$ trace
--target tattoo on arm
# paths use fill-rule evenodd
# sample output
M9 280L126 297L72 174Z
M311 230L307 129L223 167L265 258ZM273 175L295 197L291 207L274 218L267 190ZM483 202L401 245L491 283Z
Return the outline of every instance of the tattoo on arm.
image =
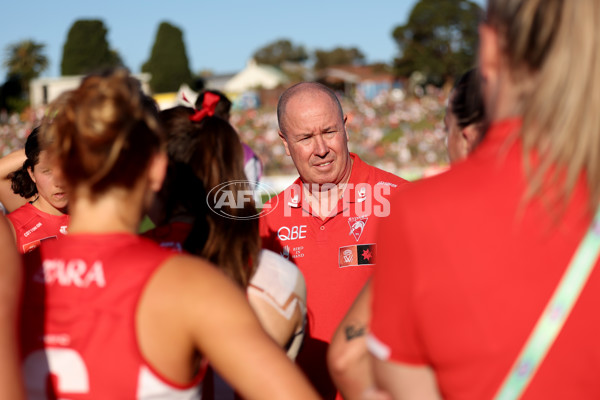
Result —
M356 326L350 325L345 327L345 333L347 341L349 341L355 338L359 337L364 336L366 332L366 328L363 324L363 326Z

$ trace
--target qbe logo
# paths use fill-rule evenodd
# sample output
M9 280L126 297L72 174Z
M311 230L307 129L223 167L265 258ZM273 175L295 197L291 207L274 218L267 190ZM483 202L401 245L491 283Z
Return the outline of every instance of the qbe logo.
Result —
M301 225L299 226L293 226L291 227L283 226L278 229L277 234L279 240L284 241L302 239L306 238L307 225Z
M208 192L206 199L207 204L211 211L225 218L242 220L255 219L268 214L274 210L278 203L277 193L272 187L264 183L253 181L243 180L227 181L216 186ZM267 203L272 197L273 203Z

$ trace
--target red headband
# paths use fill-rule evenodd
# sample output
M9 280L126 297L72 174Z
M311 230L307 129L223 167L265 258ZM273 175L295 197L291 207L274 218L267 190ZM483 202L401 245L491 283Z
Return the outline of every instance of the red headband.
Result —
M220 96L211 92L205 92L203 102L201 109L197 110L194 114L189 117L190 121L199 122L207 116L214 116L216 106L220 99Z

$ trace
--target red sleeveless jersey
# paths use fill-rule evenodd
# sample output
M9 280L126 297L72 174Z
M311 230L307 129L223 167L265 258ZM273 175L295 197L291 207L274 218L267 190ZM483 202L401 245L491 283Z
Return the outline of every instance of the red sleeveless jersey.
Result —
M41 211L31 204L28 203L6 215L15 229L18 250L22 253L26 253L39 246L41 242L45 240L63 238L67 233L67 229L69 221L69 215L65 215L57 216Z
M149 278L174 252L160 247L148 240L131 234L117 233L104 235L86 234L67 236L59 241L45 241L39 248L25 256L26 271L22 318L22 361L28 398L111 399L199 399L198 385L204 373L204 368L189 385L184 386L173 383L162 377L146 362L139 349L135 329L135 315L140 296Z

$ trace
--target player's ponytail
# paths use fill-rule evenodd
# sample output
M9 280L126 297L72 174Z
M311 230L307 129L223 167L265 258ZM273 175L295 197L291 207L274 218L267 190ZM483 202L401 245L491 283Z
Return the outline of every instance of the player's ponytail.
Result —
M49 148L57 158L65 179L70 186L85 185L89 187L92 193L100 193L112 186L131 187L143 172L152 156L162 145L162 133L157 120L157 108L144 96L139 82L121 68L104 74L87 76L77 90L73 91L48 128Z

